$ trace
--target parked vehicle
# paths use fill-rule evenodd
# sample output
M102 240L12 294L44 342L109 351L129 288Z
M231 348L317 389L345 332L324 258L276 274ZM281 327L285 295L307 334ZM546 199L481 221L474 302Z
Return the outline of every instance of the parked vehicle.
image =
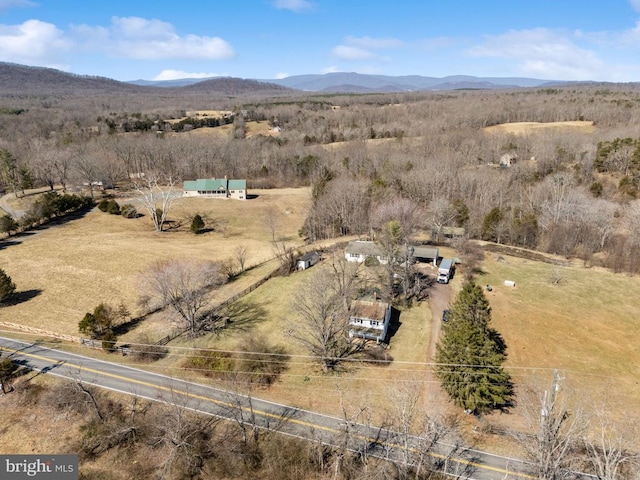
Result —
M442 321L447 323L451 315L451 311L449 309L445 309L443 312L442 317Z
M453 265L453 259L443 259L440 264L438 270L437 283L447 284L453 275L454 266Z

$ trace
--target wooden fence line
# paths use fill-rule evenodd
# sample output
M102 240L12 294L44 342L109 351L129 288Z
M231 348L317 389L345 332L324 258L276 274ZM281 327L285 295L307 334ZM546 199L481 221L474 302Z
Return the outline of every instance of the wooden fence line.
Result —
M234 302L245 296L259 287L275 275L279 271L276 269L251 285L212 308L209 312L209 314L216 314L224 308ZM187 332L189 328L185 328L176 331L162 338L153 344L161 346L166 345L171 341Z

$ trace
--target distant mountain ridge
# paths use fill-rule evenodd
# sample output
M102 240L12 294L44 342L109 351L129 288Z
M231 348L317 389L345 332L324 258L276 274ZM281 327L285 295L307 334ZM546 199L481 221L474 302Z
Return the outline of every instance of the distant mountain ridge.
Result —
M478 77L462 75L449 76L440 78L415 75L401 76L374 75L349 72L301 75L292 76L280 79L246 79L230 77L190 78L162 81L139 80L124 82L104 77L79 75L43 67L34 67L11 63L0 62L0 94L47 93L81 94L104 93L149 93L168 89L176 93L184 92L229 95L239 95L255 93L282 94L294 91L333 93L395 93L415 91L441 91L463 89L495 89L558 86L577 83L575 82L553 81L519 77Z
M266 82L298 90L314 92L373 93L377 92L386 93L432 90L483 89L523 88L565 84L570 82L544 80L532 78L518 77L478 77L463 75L456 75L439 78L415 75L403 76L395 76L363 74L352 72L336 72L334 73L299 75L278 79L259 79L258 82ZM209 79L200 79L186 78L177 80L161 81L138 80L129 82L138 85L175 87L195 84Z
M78 75L50 68L28 66L0 61L0 95L31 94L48 94L81 95L128 93L132 94L157 93L166 93L168 89L175 93L199 93L225 95L239 95L256 93L281 94L291 91L289 87L266 82L229 77L218 77L211 79L200 79L196 82L190 82L185 85L178 81L161 88L156 82L149 82L142 84L119 81L105 77Z

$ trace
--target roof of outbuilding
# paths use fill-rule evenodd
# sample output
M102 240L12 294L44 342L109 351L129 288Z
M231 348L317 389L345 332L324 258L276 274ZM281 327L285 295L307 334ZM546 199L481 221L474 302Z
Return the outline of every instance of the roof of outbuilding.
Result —
M420 246L413 246L413 256L419 258L438 258L439 252L438 247Z

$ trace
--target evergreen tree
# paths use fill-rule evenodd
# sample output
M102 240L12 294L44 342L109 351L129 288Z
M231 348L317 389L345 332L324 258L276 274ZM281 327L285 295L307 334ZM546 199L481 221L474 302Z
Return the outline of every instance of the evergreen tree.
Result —
M499 207L494 207L484 218L481 233L481 237L483 240L494 241L494 242L499 241L499 236L497 232L499 225L502 221L504 217Z
M199 214L195 214L192 220L190 228L193 233L199 233L205 226L204 220L202 218Z
M0 303L4 302L8 298L11 296L16 289L16 285L15 284L10 277L6 274L4 270L0 269Z
M6 233L10 235L12 231L13 232L17 231L19 227L18 223L12 216L8 215L3 215L5 216L0 217L0 232Z
M471 282L467 282L452 305L450 319L443 327L443 335L437 346L436 360L437 364L435 372L443 388L455 404L474 413L484 413L497 408L504 408L511 404L513 397L513 386L509 375L503 368L505 346L499 334L489 326L491 318L491 309L481 287Z
M93 339L102 340L103 349L107 350L111 350L117 338L114 331L116 318L120 315L111 307L103 303L94 308L93 313L86 313L82 320L78 323L78 328L81 333L88 336Z

